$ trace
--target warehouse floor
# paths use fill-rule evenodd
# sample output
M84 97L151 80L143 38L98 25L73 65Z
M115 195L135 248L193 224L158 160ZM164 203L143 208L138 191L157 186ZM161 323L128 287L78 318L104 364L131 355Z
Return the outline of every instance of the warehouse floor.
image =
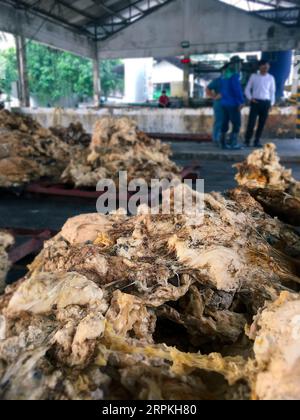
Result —
M251 153L254 149L244 148L242 150L232 151L223 150L217 147L213 143L184 141L173 141L175 142L170 142L175 160L180 159L194 160L197 159L230 161L239 162L245 159L247 155ZM300 139L270 140L264 140L265 143L272 142L276 144L279 155L283 163L300 163Z

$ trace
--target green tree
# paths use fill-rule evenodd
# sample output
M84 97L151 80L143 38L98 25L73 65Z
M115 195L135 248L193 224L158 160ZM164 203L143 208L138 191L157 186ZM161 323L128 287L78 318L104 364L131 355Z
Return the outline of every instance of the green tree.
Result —
M124 88L124 77L113 72L115 67L121 64L121 60L102 60L100 66L101 84L101 88L103 95L107 98L111 94L117 91L123 92Z
M58 104L59 99L76 95L82 100L93 97L93 87L92 64L91 60L79 57L67 52L59 51L37 43L31 42L27 44L27 60L28 74L31 94L35 96L41 105L46 105L49 103L52 105ZM115 66L121 63L119 60L107 60L102 62L101 67L101 81L104 95L107 96L115 91L123 89L123 77L116 74L113 70ZM17 63L15 49L11 49L4 51L0 57L0 70L3 76L2 89L10 95L11 83L17 80Z
M6 50L1 52L0 53L0 87L6 94L10 95L11 91L12 83L18 79L17 66L17 62L16 53L14 48L10 48Z

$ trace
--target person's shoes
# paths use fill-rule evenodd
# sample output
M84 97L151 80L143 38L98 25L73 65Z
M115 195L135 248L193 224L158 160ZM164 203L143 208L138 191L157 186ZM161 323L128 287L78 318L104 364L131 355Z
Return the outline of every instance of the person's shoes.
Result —
M250 142L246 141L245 140L244 147L249 148L251 147Z
M233 150L239 150L243 147L239 144L239 138L238 133L233 133L235 132L231 133L230 142L230 149Z
M255 148L263 148L263 145L259 142L255 142L254 145Z
M231 150L241 150L243 148L242 145L238 144L233 145L231 146Z
M227 141L226 137L226 134L222 134L221 137L220 141L220 145L223 150L225 150L229 149L229 146L227 144L226 139Z

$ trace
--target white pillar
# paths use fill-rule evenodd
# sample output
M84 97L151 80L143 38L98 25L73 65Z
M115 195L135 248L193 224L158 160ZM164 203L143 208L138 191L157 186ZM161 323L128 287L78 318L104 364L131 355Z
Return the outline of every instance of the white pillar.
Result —
M294 68L292 90L292 97L296 98L297 107L296 126L296 138L299 139L300 137L300 85L299 81L300 63L300 50L296 50L295 52L294 61Z
M93 90L94 106L98 107L100 106L101 96L101 89L100 70L100 64L98 58L97 58L93 60Z
M190 93L190 62L186 63L184 63L184 72L183 91L183 103L185 107L188 107L189 105ZM189 60L190 59L189 55L185 55L185 60Z

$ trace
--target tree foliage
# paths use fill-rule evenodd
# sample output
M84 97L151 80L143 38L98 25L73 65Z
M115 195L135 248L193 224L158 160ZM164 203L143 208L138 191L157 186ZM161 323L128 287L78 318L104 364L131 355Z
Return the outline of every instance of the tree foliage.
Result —
M119 75L114 72L114 68L122 62L119 60L103 60L100 65L101 83L101 87L103 95L107 98L111 93L117 90L122 91L124 90L124 76Z
M37 43L31 42L27 44L27 63L29 82L31 95L35 96L41 105L45 105L49 104L54 105L58 103L60 99L68 97L77 96L80 101L93 97L93 72L91 60L79 57L67 52L59 51ZM0 53L1 88L9 95L11 92L11 84L18 79L16 54L14 47ZM101 63L101 83L104 96L108 96L116 91L122 91L123 87L123 78L115 73L113 70L116 65L120 64L120 60L106 60Z
M17 62L16 53L14 48L9 48L8 50L0 52L0 89L7 94L11 94L12 83L18 79L17 66Z

